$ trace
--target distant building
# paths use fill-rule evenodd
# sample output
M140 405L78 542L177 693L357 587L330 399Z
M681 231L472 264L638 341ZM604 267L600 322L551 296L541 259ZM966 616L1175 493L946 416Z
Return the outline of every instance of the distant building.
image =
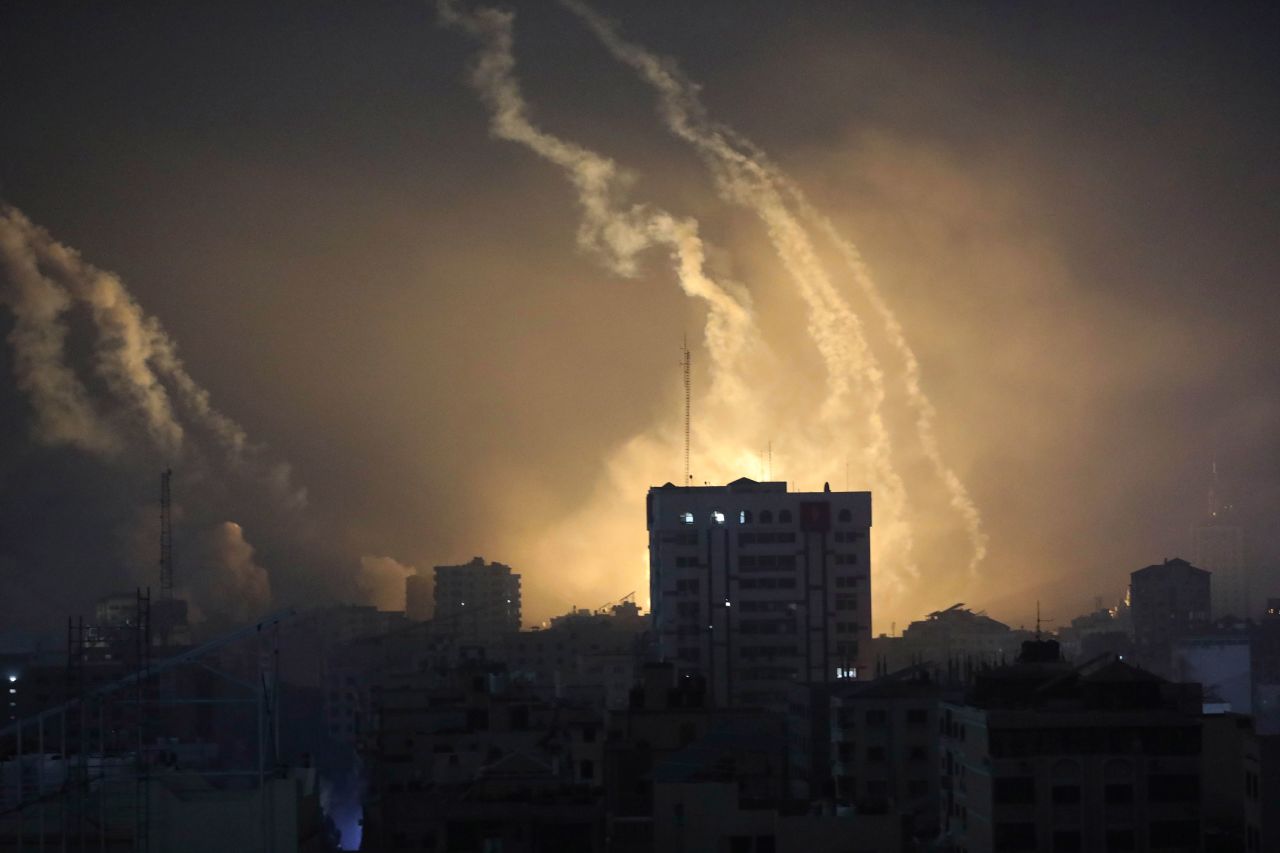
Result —
M1215 464L1213 470L1213 480L1209 491L1207 508L1202 518L1191 529L1191 556L1196 566L1213 573L1212 604L1212 618L1216 620L1229 615L1242 619L1255 617L1250 579L1250 567L1247 560L1245 529L1239 522L1234 505L1223 498Z
M1130 586L1131 617L1137 651L1143 663L1157 672L1170 673L1172 643L1198 633L1209 623L1211 610L1210 573L1197 567L1182 559L1174 558L1132 572Z
M507 634L498 644L485 650L486 658L506 664L512 676L543 698L573 698L594 703L609 709L626 708L631 688L638 678L637 665L640 659L640 644L647 622L633 601L626 601L600 611L578 610L552 619L549 627Z
M1245 556L1245 540L1243 527L1213 519L1210 523L1195 526L1192 530L1192 558L1196 565L1213 573L1212 614L1213 619L1230 616L1244 619L1254 615L1249 574Z
M870 662L871 613L870 560L871 495L867 492L788 492L784 482L756 482L744 477L726 486L685 488L670 484L649 489L647 507L650 554L650 594L657 654L688 672L705 673L714 705L785 708L790 683L818 683L865 673Z
M480 644L494 643L506 634L519 631L521 624L521 576L512 572L510 567L500 563L486 563L482 557L475 557L468 564L435 567L435 588L434 619L440 629L451 631L465 641Z
M1020 642L1029 636L1024 632L1016 632L1006 625L980 612L974 612L957 603L946 609L929 613L925 619L913 622L903 631L901 643L884 645L885 658L881 663L882 672L897 671L917 664L928 663L944 666L951 662L974 665L1004 663L1016 657Z
M1062 660L1056 641L1028 641L1017 663L979 674L964 701L942 703L942 842L952 849L982 851L1200 851L1202 842L1202 738L1199 685L1172 683L1116 659L1082 671Z
M431 577L416 573L405 578L406 593L406 617L412 621L425 621L432 618L434 611L434 591Z

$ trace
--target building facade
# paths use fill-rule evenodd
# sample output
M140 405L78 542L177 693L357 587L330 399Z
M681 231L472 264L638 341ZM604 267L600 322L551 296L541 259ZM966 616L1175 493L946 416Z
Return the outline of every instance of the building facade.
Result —
M947 849L1005 853L1045 851L1198 851L1202 850L1202 733L1199 685L1171 683L1116 659L1083 672L1062 660L1055 641L1029 641L1018 663L979 674L965 700L941 704L941 800L942 846Z
M519 631L521 624L521 576L513 572L510 567L500 563L486 563L482 557L475 557L469 563L453 566L436 566L434 570L435 584L435 621L441 630L450 631L464 641L482 645L490 644L510 633Z
M1136 650L1143 665L1158 673L1169 675L1172 671L1172 645L1179 640L1199 633L1209 624L1211 608L1211 574L1177 557L1131 572L1130 607Z
M757 482L744 478L721 487L679 487L669 484L649 490L647 508L650 553L650 589L654 639L660 659L675 662L681 671L705 674L711 699L716 706L786 708L789 685L852 678L867 670L871 632L870 548L871 496L869 492L789 492L783 482Z

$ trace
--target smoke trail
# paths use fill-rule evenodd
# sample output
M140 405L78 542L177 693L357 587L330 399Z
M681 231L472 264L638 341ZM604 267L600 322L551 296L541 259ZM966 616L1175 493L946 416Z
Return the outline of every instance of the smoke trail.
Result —
M110 453L119 450L119 441L101 422L90 401L87 390L65 362L64 347L67 331L62 315L70 308L72 301L64 289L42 274L31 238L33 229L29 221L16 210L4 206L0 211L0 258L8 285L2 292L3 300L15 317L15 325L8 338L14 352L17 384L30 398L35 413L34 436L47 444L66 444L95 453Z
M28 394L36 414L36 439L49 444L68 444L91 452L107 454L120 451L126 442L108 417L97 413L87 390L67 361L64 344L68 331L62 316L78 302L87 306L97 334L92 366L115 402L138 421L154 446L168 458L178 457L189 442L186 429L175 410L174 397L190 423L212 434L234 469L248 467L250 447L244 429L211 405L209 393L192 378L176 354L176 346L155 317L148 316L117 276L85 263L76 251L58 242L16 208L0 205L0 260L8 282L2 296L17 320L9 340L14 350L18 384ZM249 472L267 483L281 503L295 509L306 503L305 491L292 485L288 466L281 463L267 468L254 464Z
M622 39L610 24L578 0L562 0L562 5L582 18L614 57L636 70L660 94L661 114L670 131L693 146L709 166L721 197L753 210L764 223L777 254L808 307L808 330L827 367L827 396L819 413L837 441L849 439L848 417L855 403L850 396L852 379L864 408L869 437L865 459L877 482L877 493L891 523L880 538L884 552L896 555L909 578L917 574L911 554L913 539L907 516L908 505L905 484L893 464L891 442L882 413L885 391L884 375L869 344L860 318L852 311L831 282L808 232L788 207L774 180L773 169L734 147L723 130L708 119L696 93L696 88L673 65Z
M662 95L664 119L675 133L698 147L713 163L722 184L731 192L743 189L736 184L745 179L764 186L748 186L757 202L769 202L772 209L760 216L789 218L788 212L775 209L783 204L776 191L789 198L803 219L816 225L822 235L836 248L881 323L884 334L903 365L905 395L916 416L916 430L924 453L946 489L951 505L961 518L972 545L971 571L986 557L987 538L976 506L959 476L944 460L936 434L936 410L921 387L919 362L894 312L890 308L853 243L839 233L830 219L816 210L796 183L775 166L763 151L727 127L710 122L698 98L697 87L683 77L673 63L665 62L621 39L613 27L578 0L563 0L563 4L584 19L614 56L637 70ZM836 291L823 292L837 311L849 311Z
M577 234L580 247L598 257L618 275L630 277L638 274L637 254L658 245L669 250L680 286L687 295L704 301L708 309L704 340L713 363L711 394L720 402L741 407L750 405L751 396L740 376L743 353L754 341L754 322L747 293L740 287L716 282L705 271L705 251L696 220L682 219L646 205L625 202L626 191L634 179L611 159L539 129L530 121L528 108L514 74L512 13L486 7L461 13L451 0L438 0L438 18L447 25L462 29L481 43L481 51L471 74L472 84L491 111L491 131L496 137L519 143L564 170L576 190L583 217ZM748 413L742 422L752 422Z

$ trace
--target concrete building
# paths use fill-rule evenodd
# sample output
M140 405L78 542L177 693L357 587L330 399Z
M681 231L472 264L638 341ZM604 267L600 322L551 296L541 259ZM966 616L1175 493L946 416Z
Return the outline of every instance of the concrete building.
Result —
M1245 619L1257 616L1251 588L1251 567L1248 562L1245 532L1233 503L1224 497L1215 462L1213 468L1206 509L1201 518L1190 530L1191 556L1196 566L1213 573L1212 616L1214 620L1229 616Z
M914 835L928 840L937 833L939 805L939 759L938 718L941 701L946 693L925 667L916 667L870 681L834 685L829 698L831 754L829 764L836 802L859 812L907 815Z
M507 634L519 631L521 624L521 577L502 563L486 563L482 557L475 557L469 563L453 566L436 566L434 570L435 584L434 620L441 629L453 631L463 641L484 645L492 644Z
M646 510L650 550L650 592L656 650L663 660L676 662L682 671L706 674L712 702L719 707L747 706L786 709L788 685L857 677L870 663L871 612L870 561L871 494L867 492L789 492L783 482L757 482L744 478L720 487L678 487L669 483L649 490Z
M498 850L516 853L597 853L603 849L603 815L601 783L603 712L541 701L511 681L502 665L471 661L436 676L426 671L385 678L372 692L372 723L361 744L368 780L364 803L362 851L424 851Z
M637 681L641 639L647 622L633 601L626 601L598 611L579 610L551 619L550 627L507 634L497 646L486 650L486 657L506 664L513 677L541 696L548 698L574 698L592 702L608 709L621 709L627 706L630 690Z
M992 665L1002 664L1016 657L1021 642L1029 637L1026 632L1017 631L981 612L974 612L957 603L945 609L930 613L923 619L912 622L904 630L900 638L878 638L874 644L875 662L882 675L924 663L943 667L953 663L963 666Z
M963 702L941 704L942 842L952 849L972 851L1200 851L1202 835L1202 734L1199 684L1174 684L1116 659L1082 671L1062 660L1056 641L1029 641L1017 663L979 674Z
M1209 624L1211 610L1210 573L1199 568L1180 558L1174 558L1131 572L1130 594L1131 616L1137 655L1142 664L1159 673L1171 673L1171 650L1174 642L1202 631Z

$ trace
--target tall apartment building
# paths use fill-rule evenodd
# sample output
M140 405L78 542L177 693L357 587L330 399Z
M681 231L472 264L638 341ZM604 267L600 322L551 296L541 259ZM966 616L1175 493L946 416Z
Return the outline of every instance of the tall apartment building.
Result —
M510 567L500 563L486 563L482 557L475 557L469 563L455 566L436 566L434 570L435 582L435 601L434 618L439 628L453 633L465 642L488 645L509 633L519 631L521 623L521 576L512 572Z
M650 590L656 648L662 659L675 662L682 671L705 673L712 702L721 707L752 706L785 709L790 684L824 682L869 673L871 625L870 553L871 497L869 492L788 492L784 482L757 482L744 477L723 487L680 487L669 484L648 490L647 510L650 550Z
M1215 515L1191 529L1192 558L1196 566L1213 573L1212 597L1212 615L1215 620L1228 615L1244 619L1256 616L1252 601L1251 586L1245 551L1245 535L1243 527L1231 522L1229 514Z
M1139 657L1144 665L1161 674L1172 674L1172 643L1201 631L1209 623L1211 604L1211 574L1179 558L1174 558L1131 572L1130 595L1132 624Z

